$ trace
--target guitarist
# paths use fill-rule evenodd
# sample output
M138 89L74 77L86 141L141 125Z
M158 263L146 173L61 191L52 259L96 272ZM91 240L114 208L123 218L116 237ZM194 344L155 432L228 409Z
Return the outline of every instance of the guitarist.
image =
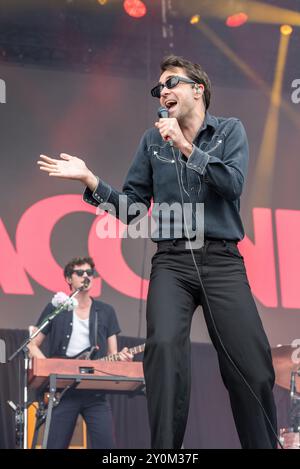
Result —
M93 352L93 358L99 358L113 354L118 354L118 359L124 361L132 360L133 356L125 347L118 353L117 346L117 334L121 333L114 308L101 301L92 299L89 294L92 285L95 272L95 265L93 259L89 257L77 257L68 262L64 269L64 276L69 286L71 293L77 289L83 287L76 297L73 306L56 316L46 328L33 340L29 346L31 357L46 358L40 347L47 335L49 349L48 358L72 358L80 356L82 351L92 348ZM69 389L63 396L59 403L53 410L47 448L58 449L68 448L72 437L78 415L81 414L85 421L87 426L90 441L92 449L99 448L106 449L115 447L112 416L110 405L105 394L94 390L83 390ZM51 313L56 307L51 303L46 306L37 323L38 326L47 315Z

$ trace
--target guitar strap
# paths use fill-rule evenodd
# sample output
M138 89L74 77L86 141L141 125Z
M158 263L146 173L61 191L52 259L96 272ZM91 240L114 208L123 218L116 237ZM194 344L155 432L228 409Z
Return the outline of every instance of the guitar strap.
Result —
M96 309L95 314L95 321L94 328L95 326L94 335L94 345L96 346L98 345L97 341L98 337L98 312Z

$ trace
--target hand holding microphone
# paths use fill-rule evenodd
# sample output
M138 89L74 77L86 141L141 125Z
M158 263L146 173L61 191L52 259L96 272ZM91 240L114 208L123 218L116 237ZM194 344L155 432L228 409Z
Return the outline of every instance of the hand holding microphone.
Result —
M167 141L171 147L177 147L187 158L191 155L193 148L192 144L188 142L183 134L178 122L177 118L169 118L169 114L168 109L164 107L160 107L158 110L159 121L155 123L156 128L158 129L163 139Z
M159 119L169 119L169 114L168 109L164 107L160 107L157 112ZM158 127L159 130L163 138L168 141L169 144L172 148L173 146L173 142L171 138L167 135L165 135L165 131L166 129L162 126L160 127L157 125L156 124L158 124L162 121L160 121L154 125ZM170 121L166 123L167 125L170 124Z
M173 147L173 141L169 134L171 132L171 128L172 124L174 125L172 121L175 120L177 123L177 119L170 119L169 116L169 112L167 108L162 106L163 107L158 108L157 113L159 120L159 121L155 123L155 125L158 129L163 139L169 142L170 147Z

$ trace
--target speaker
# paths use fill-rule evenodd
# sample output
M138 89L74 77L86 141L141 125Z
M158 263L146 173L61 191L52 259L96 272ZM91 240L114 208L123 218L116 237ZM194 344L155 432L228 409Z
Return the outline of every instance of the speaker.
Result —
M87 434L86 425L82 417L79 414L76 424L72 438L70 444L69 449L87 449ZM28 448L31 448L34 435L36 420L36 411L38 407L38 402L33 402L28 409ZM45 423L43 423L39 429L38 437L37 441L36 448L41 448L44 434Z

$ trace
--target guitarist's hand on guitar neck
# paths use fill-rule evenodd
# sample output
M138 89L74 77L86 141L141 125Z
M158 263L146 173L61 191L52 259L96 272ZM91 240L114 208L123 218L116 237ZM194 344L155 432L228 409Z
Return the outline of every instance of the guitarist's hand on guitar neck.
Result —
M133 355L126 346L120 352L118 352L118 356L120 361L132 361L133 359Z
M109 361L132 361L134 355L143 352L145 348L145 344L141 344L131 348L124 347L120 352L110 354L100 358L100 360ZM65 357L71 359L83 360L87 360L94 359L94 355L96 354L99 349L99 346L92 346L71 357Z
M100 360L109 361L132 361L134 355L143 352L145 348L145 344L140 344L140 345L130 348L124 347L120 352L113 354L108 355L104 357L100 358Z

